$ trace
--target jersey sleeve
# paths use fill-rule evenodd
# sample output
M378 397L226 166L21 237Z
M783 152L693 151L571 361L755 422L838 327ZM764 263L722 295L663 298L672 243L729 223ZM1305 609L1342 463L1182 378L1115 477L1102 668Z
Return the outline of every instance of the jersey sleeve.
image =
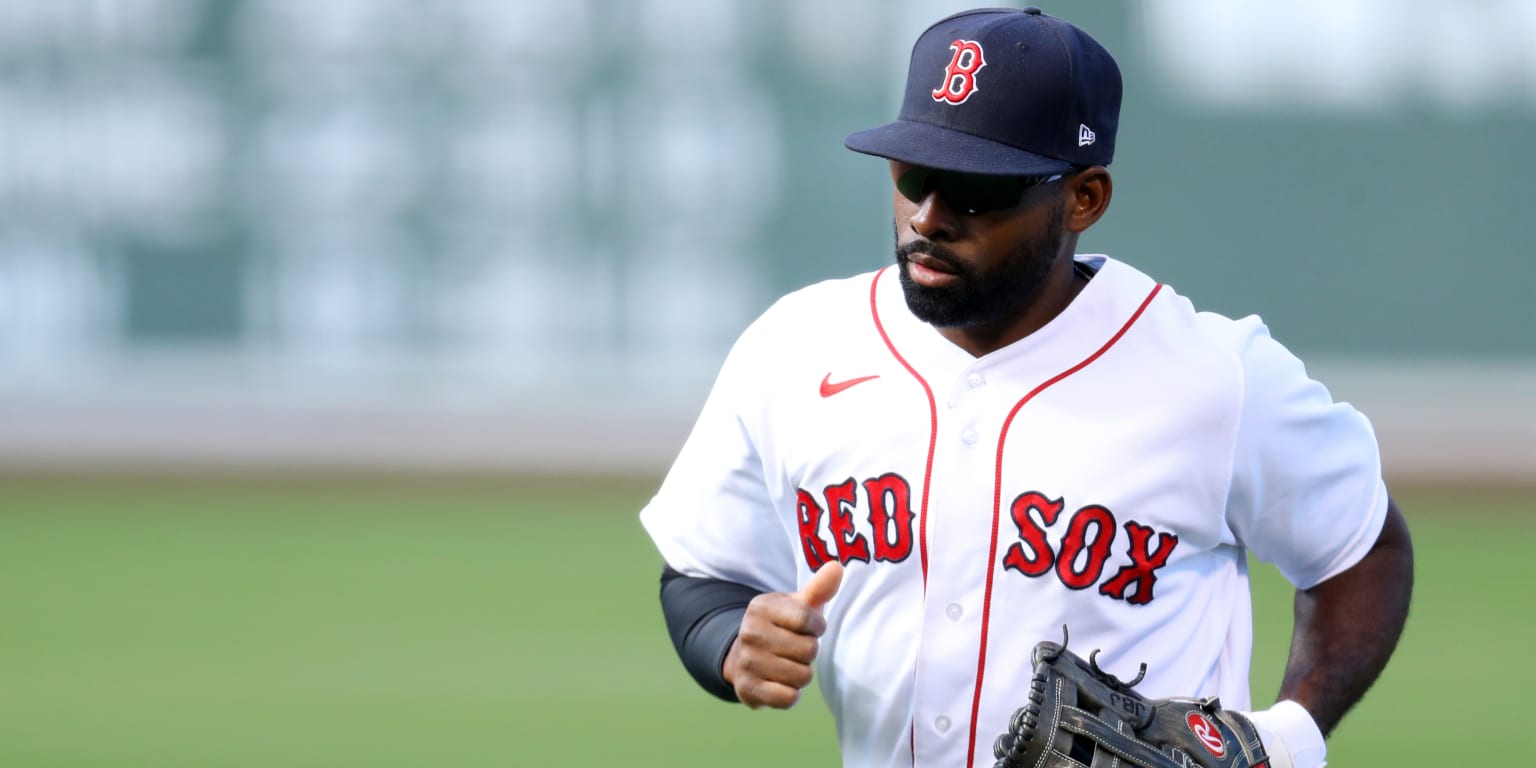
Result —
M1256 317L1235 322L1243 374L1243 398L1235 440L1227 510L1228 523L1238 541L1262 561L1273 563L1297 588L1309 588L1349 568L1365 556L1374 543L1384 523L1388 500L1374 431L1367 418L1347 403L1334 402L1327 388L1309 377L1302 362L1275 340Z
M753 427L754 415L762 412L771 383L766 379L772 363L767 313L742 334L727 357L690 434L659 489L640 514L641 521L666 563L685 576L723 579L766 591L788 591L796 587L796 570L781 521L777 515Z

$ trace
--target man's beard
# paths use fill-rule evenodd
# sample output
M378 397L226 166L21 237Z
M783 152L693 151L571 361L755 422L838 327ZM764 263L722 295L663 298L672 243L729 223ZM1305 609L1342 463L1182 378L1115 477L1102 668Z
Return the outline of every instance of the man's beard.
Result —
M1065 206L1059 202L1051 210L1046 229L1036 238L1021 242L998 263L989 269L979 269L964 263L944 246L925 239L917 240L897 247L895 252L900 283L909 309L922 321L938 327L972 327L991 323L1017 314L1034 301L1039 294L1061 248L1065 233ZM907 259L913 253L923 253L942 262L958 279L958 285L939 288L917 284L908 274Z

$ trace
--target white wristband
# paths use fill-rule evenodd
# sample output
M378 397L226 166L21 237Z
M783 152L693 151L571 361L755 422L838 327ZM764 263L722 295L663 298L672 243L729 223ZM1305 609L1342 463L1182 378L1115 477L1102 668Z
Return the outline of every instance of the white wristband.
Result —
M1293 700L1284 700L1265 710L1245 713L1255 726L1270 758L1272 768L1323 768L1326 764L1326 745L1322 734L1315 721L1306 709Z

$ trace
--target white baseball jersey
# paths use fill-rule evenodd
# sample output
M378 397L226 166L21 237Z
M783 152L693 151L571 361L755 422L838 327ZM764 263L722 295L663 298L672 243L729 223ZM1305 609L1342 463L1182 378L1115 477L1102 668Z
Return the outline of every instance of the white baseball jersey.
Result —
M1140 692L1151 697L1219 695L1228 708L1249 708L1250 606L1245 550L1277 566L1297 586L1309 587L1355 564L1375 543L1388 502L1372 428L1362 414L1332 398L1254 317L1236 320L1194 310L1189 301L1129 266L1102 256L1079 256L1099 271L1061 315L1025 339L976 359L909 313L894 269L810 286L784 297L745 331L729 354L691 436L641 519L667 563L686 575L727 579L769 591L794 591L823 563L837 558L848 570L829 606L816 675L835 720L846 767L991 766L991 744L1026 697L1032 646L1070 629L1070 647L1125 680L1147 665Z

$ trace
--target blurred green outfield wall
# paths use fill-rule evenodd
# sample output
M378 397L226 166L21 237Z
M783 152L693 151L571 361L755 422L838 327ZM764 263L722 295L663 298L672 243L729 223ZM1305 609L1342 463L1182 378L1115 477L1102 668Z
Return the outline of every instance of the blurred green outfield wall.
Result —
M390 407L432 398L495 408L573 395L585 403L682 391L694 403L736 333L780 293L811 281L872 269L891 259L885 166L841 147L843 135L894 116L911 39L962 2L619 0L326 0L12 0L0 7L0 411L54 401L77 407L212 397L232 409L261 400ZM1203 0L1103 1L1043 4L1089 29L1119 57L1126 82L1113 211L1081 245L1134 262L1211 310L1259 315L1304 358L1460 369L1536 366L1531 299L1536 117L1536 5L1510 0L1255 4Z

